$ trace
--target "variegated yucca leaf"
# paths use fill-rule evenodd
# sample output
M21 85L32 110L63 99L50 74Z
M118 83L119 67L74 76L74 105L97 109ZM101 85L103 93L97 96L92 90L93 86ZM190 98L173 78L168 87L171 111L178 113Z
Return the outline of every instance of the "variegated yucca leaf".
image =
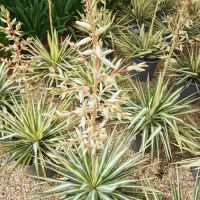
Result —
M187 168L191 170L197 170L196 183L194 192L192 196L192 200L199 200L200 196L200 179L199 175L200 167L200 149L199 142L196 146L196 148L191 151L190 149L186 149L188 150L192 153L196 155L196 157L185 160L183 160L176 163L178 164L180 168ZM178 195L179 197L179 199L177 198L173 200L180 200L184 197L184 193L183 195L179 190L179 193L178 192L178 190L176 196Z
M19 91L17 87L14 82L14 81L11 80L8 75L8 70L9 72L8 66L4 63L3 62L0 66L0 111L6 104L6 103L10 102L11 98L11 96L15 96L17 99L19 96Z
M151 188L143 185L141 180L136 180L135 178L131 178L138 169L141 163L143 165L143 160L141 159L141 155L136 155L132 158L121 163L123 156L127 150L129 145L124 144L124 140L120 136L115 143L113 147L112 145L113 137L110 137L107 142L104 149L96 155L90 154L89 151L85 151L82 149L65 149L63 154L57 154L57 162L60 165L52 164L51 166L58 174L60 178L56 179L46 179L49 182L53 182L58 184L50 189L40 194L40 197L45 197L53 195L57 195L66 200L84 200L88 199L93 200L114 200L112 199L125 200L138 199L143 198L150 199L150 197L156 196L157 192ZM46 178L40 178L44 180Z
M180 161L181 162L177 162L177 164L181 165L179 166L182 167L191 169L195 169L200 170L200 147L198 143L197 145L198 146L197 148L192 150L193 151L189 150L187 151L189 151L195 155L196 157Z
M138 81L137 85L131 84L131 89L137 97L131 100L125 109L132 116L132 120L130 120L129 130L130 134L142 134L142 141L141 148L144 149L148 144L151 148L152 156L156 151L159 157L160 149L163 149L167 158L170 159L172 156L172 152L171 145L177 145L181 151L186 147L191 148L197 144L200 131L196 124L192 122L191 123L188 114L196 112L198 110L192 108L189 104L193 101L190 97L179 101L179 96L182 88L173 91L173 89L168 89L168 82L162 83L160 75L158 81L154 88L156 89L152 89L149 80L146 85L146 89L144 89ZM138 126L135 122L135 117L144 110L144 112L138 120ZM134 122L132 126L132 121ZM137 131L135 130L137 126Z

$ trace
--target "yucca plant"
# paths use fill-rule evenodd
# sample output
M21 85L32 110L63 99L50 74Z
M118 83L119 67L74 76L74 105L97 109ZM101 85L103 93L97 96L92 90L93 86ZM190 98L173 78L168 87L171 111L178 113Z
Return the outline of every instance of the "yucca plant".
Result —
M152 157L157 151L158 158L161 148L163 149L167 159L172 159L172 154L171 145L176 144L182 151L185 144L185 140L190 142L190 146L195 145L195 143L199 134L199 130L195 124L191 123L187 117L188 113L193 113L197 110L191 108L190 103L192 100L188 99L179 100L180 93L182 89L182 87L175 91L172 90L172 88L168 90L168 82L163 84L162 80L160 75L158 81L154 88L156 89L152 89L148 80L145 90L139 82L137 85L132 84L131 86L134 93L133 93L136 99L131 100L125 109L132 116L132 120L130 120L129 133L134 135L141 134L142 137L141 142L141 149L143 150L150 145ZM138 125L135 125L135 116L142 112L144 114L138 119ZM133 122L134 126L131 126Z
M27 63L27 55L26 55L21 52L26 51L27 51L28 45L31 41L31 38L23 39L22 36L23 32L21 30L21 23L10 17L10 12L5 7L1 5L0 8L0 24L1 22L0 30L5 36L7 38L7 42L1 41L1 50L3 50L10 53L12 55L8 58L10 59L4 59L10 66L11 67L15 66L16 69L19 65L21 65L25 66Z
M96 200L115 199L127 200L143 198L150 199L150 196L156 194L155 190L142 184L142 181L131 178L132 175L139 170L140 166L143 162L140 155L136 155L132 158L122 163L121 162L122 157L129 148L127 144L124 144L124 139L120 136L116 141L114 146L112 146L112 142L113 138L111 136L107 142L104 149L98 154L94 156L87 151L81 148L76 148L72 150L65 148L62 155L57 154L57 161L59 165L52 164L51 168L55 170L61 177L57 179L47 179L48 183L50 181L58 185L44 192L39 195L41 197L46 197L54 195L58 195L60 198L65 199L81 200L90 199ZM44 178L41 179L45 180Z
M102 1L98 0L84 0L88 22L83 21L78 21L77 23L82 29L86 29L90 32L88 36L75 43L73 42L69 42L71 48L75 50L78 55L79 64L71 65L67 62L63 65L70 69L69 71L59 75L58 77L61 81L57 88L53 88L60 94L62 98L71 93L76 93L77 104L78 106L71 112L71 116L80 117L79 126L75 128L78 134L73 137L76 144L80 145L80 140L84 143L84 147L95 154L103 147L103 144L106 137L107 122L115 118L121 119L127 115L122 110L122 106L126 100L123 94L123 91L118 88L118 77L122 77L122 75L127 73L128 69L127 65L123 63L123 59L111 59L107 56L113 51L110 49L102 49L101 35L109 29L109 24L101 27L99 27L98 20L96 13L98 5ZM142 65L130 66L136 68L140 68Z
M152 17L154 12L155 7L154 7L155 5L151 2L153 1L145 0L131 0L132 10L133 15L136 21L136 22L140 22L140 24L145 22L150 19L148 18L151 17Z
M198 17L194 17L191 21L191 22L190 26L185 28L184 31L186 31L188 35L189 38L197 41L198 43L200 36L200 24L199 20L200 14Z
M186 41L188 41L189 37L196 32L198 32L197 28L194 29L194 33L193 34L192 26L192 21L189 16L185 12L182 18L177 16L178 17L172 16L163 16L161 21L159 18L159 15L156 19L154 25L154 29L157 30L162 30L163 32L163 39L165 43L166 48L169 50L169 44L172 44L175 36L175 30L178 30L178 29L180 30L177 35L178 43L175 47L174 50L178 50L181 51L183 50L183 46ZM179 23L177 23L177 20L179 20ZM179 26L179 28L177 29L177 26Z
M0 66L0 109L1 111L2 107L5 107L7 103L11 101L11 96L15 96L16 99L19 95L19 91L18 88L15 84L14 81L11 80L8 75L8 70L9 72L8 66L4 63L3 62Z
M154 60L159 58L163 55L162 42L163 41L162 36L163 32L162 31L152 32L154 31L150 30L147 32L145 31L144 26L142 26L139 34L135 33L130 29L126 31L120 31L119 29L119 35L116 35L115 40L116 46L123 52L125 56L133 58L138 58L142 60Z
M9 53L8 57L3 57L2 56L1 61L6 63L10 69L8 73L12 73L12 71L16 72L12 74L12 78L14 78L16 83L17 82L20 86L21 87L26 87L28 82L28 78L30 80L27 76L27 71L29 70L30 62L31 64L31 59L23 52L27 52L28 46L31 42L31 38L22 39L21 23L17 22L16 19L11 19L9 11L3 6L1 4L0 8L0 12L1 12L0 16L0 21L2 26L0 26L0 31L4 33L6 38L8 39L8 43L1 43L1 46L0 44L2 50Z
M123 21L126 24L133 25L131 26L137 25L142 26L140 25L145 24L145 26L148 26L150 23L150 19L152 19L154 13L155 7L155 5L153 1L151 0L131 0L130 6L126 7L124 6L122 7L122 11L121 15L124 16L126 16Z
M200 41L200 20L199 22L200 14L200 2L198 1L191 1L193 2L189 5L188 12L189 16L191 20L188 27L187 25L184 30L185 31L187 32L189 39L194 40L198 42Z
M175 76L177 77L180 82L183 82L187 84L194 83L199 84L200 82L200 50L198 46L197 45L195 46L186 47L187 53L180 53L182 54L176 57L176 62L174 62L171 68L172 71L175 72Z
M177 162L177 164L179 164L181 168L187 168L191 170L194 180L195 179L199 180L200 176L200 152L199 139L198 142L194 144L196 145L192 145L192 149L191 147L190 149L191 145L190 141L185 140L187 141L184 142L188 143L186 148L184 149L189 152L193 155L193 158L191 158Z
M73 60L76 54L76 52L71 49L68 43L69 37L66 38L63 42L59 41L58 32L54 29L51 33L52 34L48 33L47 37L48 41L48 48L42 44L42 43L39 39L35 39L33 43L30 46L31 49L30 52L35 61L35 65L33 66L34 72L35 73L37 73L40 77L45 78L47 79L49 84L51 85L53 81L55 81L54 77L62 71L68 71L66 70L68 69L61 65L65 62Z
M199 13L196 11L193 12L189 10L192 9L195 4L193 0L194 5L190 2L193 2L189 0L188 2L186 1L179 3L182 1L173 2L176 4L173 8L177 10L177 12L173 12L173 14L161 16L160 18L159 14L154 24L156 30L163 30L166 42L167 48L169 48L169 43L173 43L174 39L176 36L174 35L177 35L177 44L172 46L175 46L174 51L175 49L183 51L182 50L184 45L189 42L190 43L194 40L199 40ZM162 20L159 19L162 17Z
M175 200L181 200L181 195L180 186L179 182L178 184L173 182L171 184L171 189L172 199Z
M160 0L158 14L159 14L163 15L162 14L166 15L172 13L174 10L175 12L176 6L176 2L173 0ZM158 0L154 1L156 2Z
M193 1L191 5L189 7L189 11L190 15L196 15L200 14L200 2L198 1Z
M33 165L37 174L40 172L45 175L46 160L51 160L51 156L49 154L49 148L55 149L59 147L59 143L61 139L63 140L68 137L67 131L65 129L68 125L68 118L60 122L58 117L56 113L56 107L53 105L52 100L47 100L47 98L43 97L36 102L35 104L33 98L25 99L22 96L22 100L19 104L14 97L12 100L12 105L7 105L12 112L10 113L0 112L1 126L1 132L3 135L1 138L0 146L1 156L6 156L7 154L8 158L5 164L1 166L1 170L4 170L11 162L15 161L12 166L11 170L15 168L21 164L26 166ZM67 106L61 106L62 110Z

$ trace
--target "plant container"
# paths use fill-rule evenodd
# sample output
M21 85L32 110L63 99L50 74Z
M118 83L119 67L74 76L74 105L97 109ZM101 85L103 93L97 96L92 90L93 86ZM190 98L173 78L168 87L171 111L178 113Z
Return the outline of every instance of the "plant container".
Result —
M134 25L133 23L132 30L135 34L140 34L140 30L141 28L140 24L136 23ZM144 30L145 32L148 31L148 28L146 24L142 24L144 25Z
M131 147L134 151L135 152L140 152L142 143L142 134L137 134L134 141L132 142ZM145 153L150 153L151 151L151 146L149 146L145 149Z
M175 85L175 90L180 88L182 87L183 89L181 93L180 94L179 100L181 100L185 98L190 97L194 99L194 101L193 103L197 102L195 100L196 99L200 98L200 83L196 83L192 82L189 84L188 85L187 81L184 82L182 82Z
M137 34L141 33L140 32L140 26L138 24L134 24L132 28L133 32Z
M153 60L143 60L136 58L133 59L133 64L139 64L143 62L148 66L146 68L145 66L145 71L141 72L138 72L133 70L131 75L133 79L134 79L144 82L145 80L146 82L149 76L150 80L153 76L155 72L157 66L160 60L161 59Z
M33 176L37 176L36 169L35 171L35 167L32 161L28 166L26 165L21 164L21 166L27 170L28 174ZM55 171L46 167L45 166L46 177L53 177L56 173ZM38 175L40 176L44 176L43 171L41 167L42 166L38 166L39 170L38 168L39 173ZM12 158L12 155L11 156Z
M165 21L166 20L168 15L170 15L170 12L168 11L161 11L157 13L157 16L160 21Z
M190 169L194 180L199 179L200 179L200 169L194 168L192 168Z
M113 48L112 44L108 41L104 40L103 42L102 51L105 51L109 49L113 49ZM111 60L113 59L114 55L113 51L112 53L108 54L106 57Z
M37 175L34 165L33 164L28 166L28 170L27 170L30 175L37 176ZM46 176L47 177L52 177L57 173L55 171L48 168L45 168ZM42 169L39 165L39 176L44 176L43 173Z

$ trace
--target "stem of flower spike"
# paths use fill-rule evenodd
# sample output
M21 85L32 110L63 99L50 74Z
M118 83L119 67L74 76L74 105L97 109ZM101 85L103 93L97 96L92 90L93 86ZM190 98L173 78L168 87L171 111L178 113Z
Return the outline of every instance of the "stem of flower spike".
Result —
M179 34L183 27L184 27L185 21L181 22L180 19L181 16L187 11L188 7L188 3L186 3L182 5L179 10L179 5L177 8L177 13L178 13L176 17L177 25L177 26L174 32L174 36L175 36L172 41L172 46L171 44L170 50L165 63L163 71L161 74L161 78L159 90L161 90L167 70L167 68L171 66L171 60L172 56L177 44L178 44L179 36ZM157 102L152 109L149 114L150 114L150 116L154 113L159 103L159 101L155 101Z
M150 28L149 34L152 35L153 31L154 24L155 22L156 16L160 2L160 0L158 0L156 4L156 8L155 9L154 14Z
M53 38L53 26L52 13L52 1L50 0L48 0L49 12L50 28L51 28L51 35Z
M17 39L16 34L13 28L12 23L10 19L10 18L5 19L7 20L7 23L10 29L10 31L13 37L13 40L15 44L16 48L16 52L18 59L18 64L21 65L22 64L21 55L21 49L19 41Z
M94 70L93 71L94 84L93 85L93 97L95 101L95 103L92 114L92 122L93 132L94 134L97 130L97 125L96 123L98 102L97 93L98 86L99 82L99 78L100 66L100 60L96 54L95 53L95 57L93 63ZM98 44L98 38L96 34L96 27L93 10L95 10L94 9L90 0L86 0L86 4L87 6L90 23L90 24L92 28L92 33L93 41L92 39L93 45L93 49L97 49L96 48Z
M178 42L179 34L181 30L184 27L185 23L190 19L189 17L186 21L180 22L179 20L182 15L184 15L184 14L188 9L188 5L189 5L188 3L184 3L180 9L179 8L178 6L177 13L178 13L178 14L176 18L177 20L177 25L178 25L175 31L175 36L172 42L172 44L170 50L170 51L166 60L162 74L162 82L164 81L165 73L166 75L167 68L171 66L171 58L174 51ZM178 5L179 5L178 3L177 7Z

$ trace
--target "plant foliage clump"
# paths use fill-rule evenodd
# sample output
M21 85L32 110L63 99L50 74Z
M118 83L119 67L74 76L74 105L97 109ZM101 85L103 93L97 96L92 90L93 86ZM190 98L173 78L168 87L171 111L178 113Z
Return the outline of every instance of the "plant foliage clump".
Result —
M138 126L132 126L132 121L130 121L129 129L130 133L135 134L137 127L138 134L142 134L142 142L141 147L144 151L147 145L150 145L152 154L152 156L155 151L159 154L161 148L161 144L166 156L169 160L172 156L172 152L171 145L176 141L176 145L183 151L183 147L187 146L186 141L192 145L189 146L195 145L199 132L197 125L190 123L189 116L187 120L186 116L191 113L195 112L197 110L191 108L190 104L192 100L188 98L181 100L179 100L180 93L182 88L172 92L172 89L168 91L168 83L162 84L160 76L156 86L154 90L152 90L148 81L146 86L146 90L142 88L142 86L139 82L137 86L132 85L134 94L136 94L136 99L131 100L129 104L125 109L132 115L133 122L135 122L135 116L139 114L139 113L143 113L138 120Z
M64 152L64 156L57 154L57 161L60 165L52 165L52 169L54 168L58 174L62 176L62 178L56 180L51 178L51 182L58 183L58 185L42 193L41 193L40 197L47 197L53 195L58 195L64 199L78 200L83 199L103 200L108 199L110 200L113 199L129 200L139 198L139 197L144 198L153 197L156 193L156 191L150 188L143 185L141 181L129 179L129 176L134 174L138 169L138 168L143 162L141 159L141 155L137 155L123 163L121 163L122 157L129 147L127 144L124 148L124 143L123 138L119 137L114 146L110 149L113 137L110 137L107 142L103 150L97 155L93 155L88 152L84 152L84 149L77 149L73 150L65 149Z
M42 169L42 174L45 175L46 165L46 161L52 158L49 154L51 148L55 149L59 148L60 141L65 139L69 137L68 132L63 130L68 126L68 119L59 122L59 118L56 114L56 110L50 101L48 106L45 104L47 99L43 97L35 104L32 98L27 100L23 98L21 103L18 103L15 98L12 98L12 105L8 105L12 113L6 112L7 113L1 112L0 114L0 118L3 123L1 123L1 131L2 135L0 149L4 153L1 155L11 155L8 159L6 163L1 167L1 170L5 169L11 162L15 161L12 167L12 169L21 164L26 165L24 166L33 165L38 175L39 173L39 168Z

